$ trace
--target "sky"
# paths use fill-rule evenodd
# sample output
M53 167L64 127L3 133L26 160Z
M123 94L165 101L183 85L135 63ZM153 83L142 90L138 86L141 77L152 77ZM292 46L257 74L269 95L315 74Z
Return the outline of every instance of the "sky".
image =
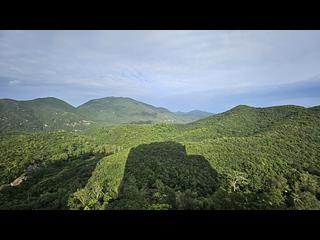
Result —
M75 106L79 106L89 100L110 96L129 97L155 106L167 108L172 111L190 111L195 109L213 112L222 112L241 104L260 107L291 104L309 107L320 104L320 31L267 31L221 30L199 31L174 30L112 31L107 30L101 31L85 30L81 31L63 30L10 31L12 30L0 31L0 98L7 98L25 100L43 97L57 97Z

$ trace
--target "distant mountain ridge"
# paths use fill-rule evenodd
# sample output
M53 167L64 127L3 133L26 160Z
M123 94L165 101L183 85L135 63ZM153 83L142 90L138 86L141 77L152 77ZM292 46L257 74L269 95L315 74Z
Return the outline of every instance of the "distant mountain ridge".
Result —
M91 100L77 107L75 107L60 99L52 97L47 97L30 100L19 101L11 99L0 99L0 132L21 131L43 131L66 130L72 130L77 131L96 123L103 123L111 125L117 124L144 123L159 123L163 122L172 123L188 123L210 115L210 114L197 110L186 113L174 113L163 107L157 107L126 97L108 97Z
M186 115L198 117L207 117L212 115L214 114L209 112L197 110L192 110L194 111L184 112L179 112L181 111L175 112L175 113L179 115L186 116Z

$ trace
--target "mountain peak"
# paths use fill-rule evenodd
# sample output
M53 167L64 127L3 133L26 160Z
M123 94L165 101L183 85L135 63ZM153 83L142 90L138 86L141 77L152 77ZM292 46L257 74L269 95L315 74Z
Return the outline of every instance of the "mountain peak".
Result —
M0 99L0 102L17 102L17 100L6 98L2 99Z
M235 112L233 111L237 111L250 110L254 109L256 108L246 105L242 104L237 106L236 106L229 110L230 111Z
M60 99L53 97L44 97L42 98L38 98L31 100L25 101L21 101L24 102L26 104L33 106L40 106L53 108L57 108L66 110L71 111L75 109L74 106L73 106L66 102Z
M62 100L55 97L43 97L34 99L35 100L53 100L62 101Z

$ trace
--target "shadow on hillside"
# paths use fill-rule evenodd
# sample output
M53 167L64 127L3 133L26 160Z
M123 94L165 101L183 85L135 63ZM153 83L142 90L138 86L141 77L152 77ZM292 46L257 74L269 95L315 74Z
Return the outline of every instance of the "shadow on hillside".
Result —
M156 142L149 144L144 144L132 149L129 154L127 159L123 178L118 190L118 198L110 202L107 209L201 209L205 207L201 199L214 193L219 186L218 175L217 171L213 169L206 159L200 155L187 155L185 147L179 143L171 141L166 142Z
M91 176L97 164L102 157L100 156L81 156L78 158L73 160L59 161L53 162L48 164L30 175L29 179L16 187L8 187L1 192L0 201L1 209L68 209L68 200L73 193L79 189L84 187Z

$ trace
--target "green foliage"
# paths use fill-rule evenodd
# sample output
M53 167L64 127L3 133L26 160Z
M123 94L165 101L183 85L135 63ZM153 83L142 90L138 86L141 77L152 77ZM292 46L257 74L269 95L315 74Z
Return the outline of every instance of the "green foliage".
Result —
M8 183L20 175L30 166L36 165L43 166L56 161L64 161L79 158L86 158L91 155L96 150L97 146L87 137L72 133L56 132L44 133L24 134L0 136L0 151L2 155L0 164L4 169L4 171L0 172L0 184Z
M146 209L149 210L168 210L170 209L170 205L168 204L153 204L146 206Z
M172 209L197 208L201 202L199 199L209 195L215 191L218 187L217 174L203 157L198 155L187 156L184 146L178 143L172 142L153 142L155 143L141 145L136 148L132 148L127 159L123 177L119 189L119 193L116 199L112 199L108 207L110 209L129 208L148 209L150 204L168 204Z
M229 111L188 124L125 124L113 126L94 127L77 133L63 132L0 135L0 151L2 155L0 162L0 205L4 209L91 209L263 209L320 209L320 112L317 107L309 108L294 106L285 106L266 108L254 108L246 106L239 106ZM11 187L10 183L24 174L29 177L18 186ZM144 113L146 122L156 115ZM133 109L131 100L127 108ZM165 113L166 109L157 109ZM133 116L129 122L135 121Z
M7 99L0 100L0 132L28 132L43 131L66 130L80 130L90 126L93 122L76 114L76 108L61 100L56 98L48 97L50 98L41 98L28 101L18 101Z
M84 187L94 168L99 159L93 157L86 159L75 159L71 161L61 161L51 163L46 166L39 169L38 170L28 174L28 179L19 185L14 187L8 186L0 191L0 209L69 209L68 202L71 196L76 190Z

